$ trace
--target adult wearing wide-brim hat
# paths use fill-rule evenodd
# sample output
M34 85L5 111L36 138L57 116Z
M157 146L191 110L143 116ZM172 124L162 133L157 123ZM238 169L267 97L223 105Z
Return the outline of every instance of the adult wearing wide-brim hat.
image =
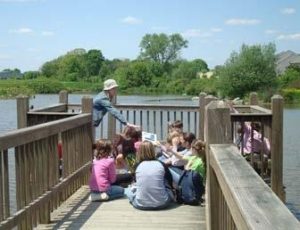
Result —
M124 125L131 126L135 126L135 125L128 123L126 119L111 103L113 99L117 94L117 90L118 86L117 82L113 79L109 79L105 81L104 82L103 87L103 91L100 92L93 100L93 125L95 126L99 126L99 125L103 119L103 118L106 114L108 112L119 121Z

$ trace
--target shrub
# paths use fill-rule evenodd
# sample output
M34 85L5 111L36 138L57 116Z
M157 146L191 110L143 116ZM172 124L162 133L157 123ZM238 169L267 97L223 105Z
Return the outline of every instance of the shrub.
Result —
M300 90L298 89L284 89L283 91L282 89L282 94L285 100L285 102L289 103L293 103L300 102Z

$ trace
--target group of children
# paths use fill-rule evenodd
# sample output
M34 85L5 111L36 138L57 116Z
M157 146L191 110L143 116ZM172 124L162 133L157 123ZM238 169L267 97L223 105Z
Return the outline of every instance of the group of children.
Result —
M166 145L159 142L142 141L142 131L132 127L126 127L122 134L118 134L113 142L101 140L98 140L95 145L95 150L90 179L90 189L91 191L90 200L95 201L101 201L115 199L126 195L133 206L138 209L149 210L163 209L175 201L176 201L176 191L179 186L179 177L186 171L195 171L201 178L201 185L204 189L205 171L205 142L196 139L194 133L187 133L183 132L183 126L181 121L176 121L169 125L169 132ZM121 169L126 169L132 177L127 178L128 186L120 185L117 172Z

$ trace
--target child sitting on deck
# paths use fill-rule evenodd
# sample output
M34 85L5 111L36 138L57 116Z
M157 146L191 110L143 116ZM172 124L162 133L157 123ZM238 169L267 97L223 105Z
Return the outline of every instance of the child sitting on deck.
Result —
M172 131L174 132L170 133L167 139L167 144L165 147L161 145L162 150L165 154L161 157L159 157L159 161L160 160L166 164L166 165L171 166L179 167L183 169L184 163L184 161L173 156L168 155L168 152L165 151L165 148L171 148L182 155L191 155L190 147L192 142L195 138L195 135L192 133L179 133L176 131Z
M89 199L92 201L102 201L110 199L115 199L124 196L124 188L117 185L112 185L116 180L116 169L114 159L110 157L112 150L112 145L110 141L98 140L95 145L95 157L93 161L92 168L91 176L90 178L89 185L91 192Z
M184 161L185 161L184 170L192 170L197 172L201 176L203 189L204 192L204 185L203 180L204 182L206 172L205 159L205 142L204 142L200 140L194 140L191 145L192 152L192 156L185 156L177 152L172 150L171 148L167 149L171 154L173 156ZM176 187L178 187L179 180L181 175L182 175L183 171L182 169L171 167L170 170L171 173L173 178L173 181Z
M137 159L139 163L135 171L136 183L135 185L125 189L125 193L129 199L130 202L135 208L143 210L154 210L166 208L168 206L174 201L174 196L171 188L172 184L172 177L167 167L165 167L162 163L155 159L155 150L154 146L151 142L145 141L140 145L137 156Z
M114 139L113 152L113 154L116 159L116 165L117 169L120 169L131 170L133 165L135 162L135 156L136 152L135 143L139 141L139 136L140 130L134 127L125 127L124 131L120 134L117 134Z
M168 133L170 133L174 131L176 131L180 133L184 132L183 131L183 125L182 121L178 120L171 122L169 122L168 127Z

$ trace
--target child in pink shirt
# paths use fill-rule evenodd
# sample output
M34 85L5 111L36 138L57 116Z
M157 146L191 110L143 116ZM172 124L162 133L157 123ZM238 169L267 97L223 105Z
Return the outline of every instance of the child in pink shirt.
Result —
M116 167L114 161L110 156L112 149L112 145L110 141L98 140L95 145L95 157L93 161L92 167L91 178L90 176L89 186L91 191L90 198L91 201L105 200L118 198L124 196L124 188L116 185L112 185L116 180Z
M255 123L245 122L243 128L243 141L241 151L244 154L248 154L252 152L255 153L260 153L262 152L268 156L270 155L270 144L269 140L265 137L262 137L262 135L259 131L261 126L257 123ZM253 136L251 138L251 136L252 131L253 132Z

